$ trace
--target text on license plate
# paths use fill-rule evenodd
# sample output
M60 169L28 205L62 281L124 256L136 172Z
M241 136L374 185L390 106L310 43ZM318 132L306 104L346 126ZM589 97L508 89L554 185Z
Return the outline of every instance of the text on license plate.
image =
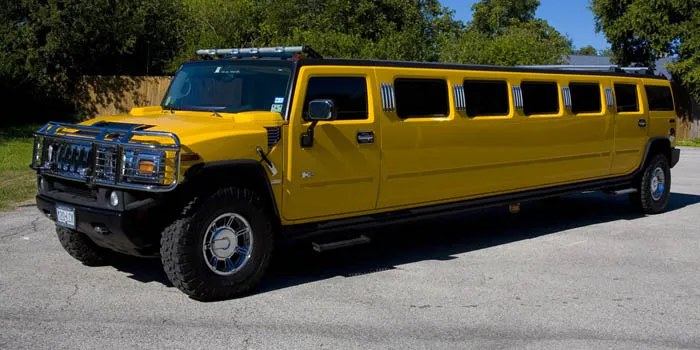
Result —
M75 212L74 208L65 207L61 206L56 206L56 216L57 224L73 229L75 229Z

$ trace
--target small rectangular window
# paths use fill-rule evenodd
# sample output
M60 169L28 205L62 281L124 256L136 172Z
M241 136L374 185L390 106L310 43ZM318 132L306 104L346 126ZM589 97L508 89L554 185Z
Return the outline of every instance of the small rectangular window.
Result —
M478 116L501 116L508 115L510 108L508 87L506 81L465 80L463 84L465 93L466 107L467 115L471 117Z
M673 111L674 108L671 89L666 86L645 86L650 111Z
M521 82L521 87L523 98L523 108L525 115L556 114L558 113L560 108L559 103L559 94L558 85L553 82Z
M637 94L637 89L636 85L632 84L614 84L615 96L617 107L617 112L635 112L639 111L639 108Z
M357 120L368 119L368 103L366 78L362 77L311 77L308 82L303 110L303 116L306 121L308 118L308 106L310 101L317 99L328 99L334 102L337 112L337 120Z
M397 115L401 118L442 117L449 115L449 107L448 90L447 81L440 79L420 79L398 78L394 83Z
M585 113L598 113L602 111L600 85L596 83L570 83L569 87L571 95L572 111L574 114Z

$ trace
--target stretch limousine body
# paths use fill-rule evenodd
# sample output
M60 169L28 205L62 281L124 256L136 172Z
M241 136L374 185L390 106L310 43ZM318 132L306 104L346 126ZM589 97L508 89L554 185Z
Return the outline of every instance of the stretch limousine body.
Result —
M49 123L37 131L32 167L38 171L38 208L57 223L58 239L71 255L89 266L108 263L114 252L143 256L160 256L171 283L192 297L203 300L226 298L249 292L263 276L276 243L318 235L348 243L348 234L380 225L593 190L630 193L631 204L646 214L662 212L669 199L672 168L680 157L674 141L676 117L669 81L656 77L610 72L594 72L384 61L323 59L306 46L252 49L202 50L199 54L211 59L189 61L180 66L161 105L132 109L129 114L96 118L79 124Z

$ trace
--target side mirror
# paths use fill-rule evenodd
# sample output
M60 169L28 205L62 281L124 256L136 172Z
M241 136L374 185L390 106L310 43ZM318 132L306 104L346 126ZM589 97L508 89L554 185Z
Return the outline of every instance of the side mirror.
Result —
M325 121L334 120L336 116L335 106L333 100L323 99L318 99L310 101L308 111L308 119L312 121Z
M301 136L301 147L312 147L314 139L314 128L319 121L330 121L336 119L337 114L333 100L325 99L318 99L310 101L308 108L308 120L313 121L306 131Z

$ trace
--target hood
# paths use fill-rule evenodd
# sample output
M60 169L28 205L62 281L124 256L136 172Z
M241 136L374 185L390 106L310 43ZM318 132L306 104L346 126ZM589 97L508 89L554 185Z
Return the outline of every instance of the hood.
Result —
M83 122L84 125L107 125L114 128L132 128L136 125L141 125L140 130L171 132L177 135L186 152L198 153L206 161L213 161L240 158L254 158L257 145L267 149L267 132L266 127L279 127L286 123L280 114L274 112L256 111L236 113L222 113L218 116L212 112L190 111L170 111L157 107L133 108L128 114L100 117Z
M134 108L128 114L98 117L81 123L85 125L106 124L116 128L143 125L142 130L171 132L176 134L184 144L203 137L210 138L215 138L225 135L247 133L265 132L264 127L278 127L286 123L280 114L275 112L255 111L236 113L219 113L220 117L211 112L197 111L182 111L176 110L172 112L157 106L153 107Z

